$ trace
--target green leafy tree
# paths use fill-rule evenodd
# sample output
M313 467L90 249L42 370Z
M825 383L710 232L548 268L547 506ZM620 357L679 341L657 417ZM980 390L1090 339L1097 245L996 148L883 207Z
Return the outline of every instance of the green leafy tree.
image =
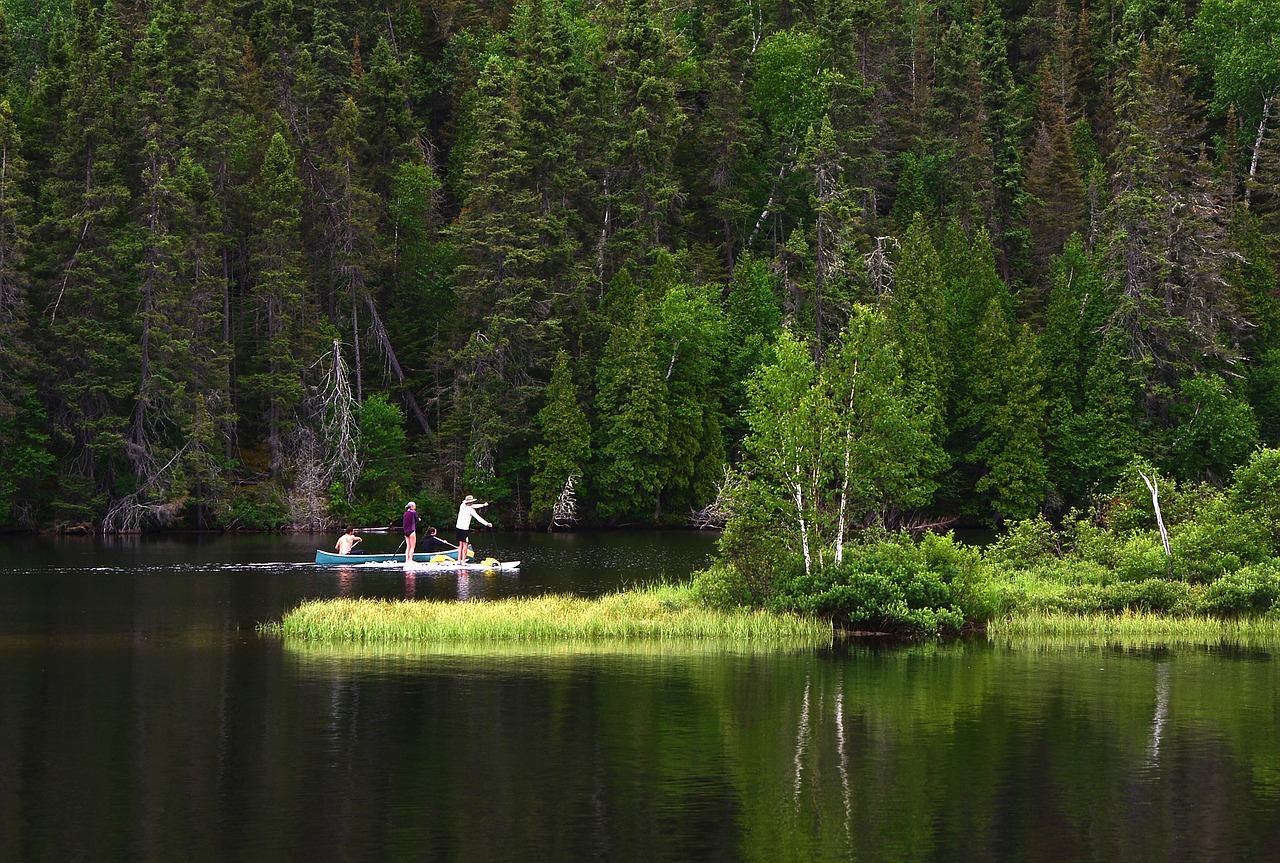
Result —
M933 448L926 415L914 412L905 396L905 382L885 315L865 306L855 306L840 342L821 371L819 384L830 405L831 423L824 427L824 447L835 492L834 527L830 534L834 543L833 560L839 565L850 528L865 525L890 512L926 505L937 485L928 475Z
M1170 431L1170 456L1178 475L1189 478L1224 482L1237 467L1246 461L1259 442L1259 425L1247 400L1240 392L1233 393L1220 376L1202 373L1182 381L1175 413L1175 425Z
M666 395L666 446L661 457L667 472L662 494L665 512L678 513L702 509L713 496L713 485L722 478L725 454L723 403L727 385L722 375L728 350L727 322L711 287L696 287L677 282L668 287L657 306L654 326Z

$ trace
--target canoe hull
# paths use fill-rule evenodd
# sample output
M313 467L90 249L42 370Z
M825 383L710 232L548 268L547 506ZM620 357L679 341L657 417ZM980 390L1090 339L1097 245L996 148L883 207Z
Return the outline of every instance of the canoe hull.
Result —
M367 563L377 563L404 562L406 556L402 553L372 554L348 554L344 555L322 550L317 550L315 560L316 565L353 565ZM414 553L413 559L415 563L426 563L440 557L453 561L457 561L457 551L453 549L443 549L439 551Z
M497 561L491 558L477 561L469 549L469 561L464 564L457 564L457 550L445 550L427 553L415 553L412 564L405 564L404 554L354 554L342 555L322 550L316 550L315 564L320 565L399 564L408 569L445 569L455 571L459 569L496 571L513 571L519 568L519 561Z

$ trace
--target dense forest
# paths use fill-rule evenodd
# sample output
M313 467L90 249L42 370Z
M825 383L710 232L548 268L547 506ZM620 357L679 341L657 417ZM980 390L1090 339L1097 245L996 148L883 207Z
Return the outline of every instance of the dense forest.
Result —
M492 499L501 525L687 523L696 512L714 520L739 463L802 469L800 429L768 430L774 408L817 382L858 421L837 424L846 441L881 440L882 449L844 447L843 484L865 478L846 520L1002 522L1095 501L1137 457L1180 479L1221 482L1260 445L1280 443L1280 119L1280 0L687 0L425 0L368 4L334 0L0 0L0 527L123 531L173 526L265 529L388 522L411 496L433 518L465 491ZM850 468L850 457L881 464L894 447L911 449L910 469L888 478Z

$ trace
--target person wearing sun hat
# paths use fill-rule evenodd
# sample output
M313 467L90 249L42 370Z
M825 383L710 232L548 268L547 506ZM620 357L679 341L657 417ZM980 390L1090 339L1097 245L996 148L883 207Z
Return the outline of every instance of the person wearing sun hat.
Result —
M410 501L406 506L403 521L403 531L405 538L406 553L405 564L413 563L413 556L416 545L416 532L419 519L414 501Z
M476 502L476 498L468 493L463 500L459 508L456 526L456 541L458 545L458 563L466 563L469 541L469 531L472 518L489 527L493 525L478 514L477 510L487 506L488 502Z

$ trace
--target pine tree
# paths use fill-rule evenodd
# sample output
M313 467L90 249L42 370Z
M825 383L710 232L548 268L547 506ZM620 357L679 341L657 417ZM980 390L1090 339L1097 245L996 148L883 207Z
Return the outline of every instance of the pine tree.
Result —
M557 502L565 489L575 487L584 475L591 458L590 426L579 399L578 388L573 378L569 356L566 351L560 351L555 361L550 382L545 390L544 403L536 418L541 440L529 453L532 464L530 519L538 523L552 517Z
M137 382L138 334L133 320L137 302L135 271L136 229L129 219L131 199L125 153L136 151L121 103L127 80L114 6L105 5L100 17L86 0L73 3L73 30L66 50L67 68L52 74L46 107L52 150L43 196L46 203L38 235L36 268L44 274L36 301L49 311L36 335L40 351L54 369L46 391L57 448L69 456L71 468L62 475L57 516L70 520L90 520L108 499L127 493L126 436Z
M301 184L297 175L293 152L280 132L274 133L257 177L255 192L258 234L251 248L249 260L252 282L252 301L256 311L253 330L236 344L243 353L240 363L251 372L239 378L244 398L260 416L269 454L268 471L275 477L286 464L287 435L295 425L304 390L301 373L309 358L319 353L309 334L318 323L307 294L301 234Z
M1040 96L1039 121L1034 144L1028 158L1026 189L1028 202L1033 287L1047 276L1051 258L1062 251L1069 237L1084 228L1085 194L1063 107L1049 67L1043 65L1040 75ZM1046 298L1032 289L1024 316L1035 317L1043 312Z
M590 485L600 516L613 521L652 517L659 504L668 477L662 454L667 451L670 422L667 406L668 395L653 332L652 313L642 293L611 332L598 368L594 408L598 426L592 448L597 460Z
M1198 106L1189 97L1188 72L1179 57L1173 33L1162 27L1148 46L1131 37L1128 53L1132 66L1120 80L1116 102L1120 109L1119 143L1114 154L1113 187L1105 243L1109 274L1119 286L1120 298L1110 326L1123 334L1127 352L1146 382L1148 414L1160 415L1167 395L1185 373L1203 367L1206 361L1230 360L1237 356L1242 319L1229 300L1222 273L1231 252L1226 240L1226 215L1209 167L1198 148L1202 125Z

